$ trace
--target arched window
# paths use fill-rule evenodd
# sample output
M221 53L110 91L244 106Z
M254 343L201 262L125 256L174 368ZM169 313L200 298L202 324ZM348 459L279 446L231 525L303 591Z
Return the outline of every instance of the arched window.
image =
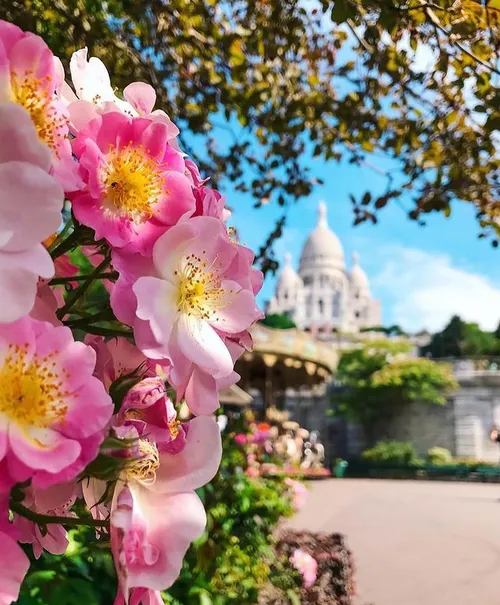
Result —
M336 292L333 296L332 305L332 317L335 318L339 317L340 313L340 292Z
M318 304L320 316L322 316L324 311L324 303L322 299L319 299Z

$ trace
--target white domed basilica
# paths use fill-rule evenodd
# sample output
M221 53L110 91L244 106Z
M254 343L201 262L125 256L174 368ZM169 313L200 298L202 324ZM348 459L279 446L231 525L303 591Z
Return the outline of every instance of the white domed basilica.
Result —
M269 304L268 313L288 313L299 329L306 329L319 334L327 334L333 331L356 332L363 328L373 327L381 324L380 302L371 298L369 282L367 276L360 266L358 255L354 254L351 270L347 272L342 246L339 239L328 226L326 205L321 201L318 208L318 224L305 242L300 259L298 274L293 268L290 254L286 257L284 266L278 278L275 294Z

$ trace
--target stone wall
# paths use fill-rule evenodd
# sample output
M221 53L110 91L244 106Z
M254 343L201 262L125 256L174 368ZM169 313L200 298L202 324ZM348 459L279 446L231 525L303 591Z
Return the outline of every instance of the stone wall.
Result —
M472 457L493 462L498 462L500 458L500 447L498 443L491 442L489 438L490 431L493 424L500 426L500 372L469 372L456 375L461 387L454 399L456 455L460 457Z
M420 456L425 456L429 448L439 446L448 449L456 457L468 457L493 462L500 462L500 445L490 441L489 436L492 425L497 424L500 428L500 371L478 371L470 369L462 363L454 372L461 387L444 406L421 404L417 403L402 407L399 413L388 422L375 428L376 439L392 439L412 442ZM282 396L280 404L290 412L292 418L309 430L319 430L321 439L325 445L328 463L336 457L356 457L368 446L359 425L326 415L331 401L340 396L342 390L331 384L328 393L321 389L298 391L288 390Z
M445 406L428 404L414 403L403 407L400 413L388 422L375 428L376 440L385 439L391 439L412 442L419 456L425 457L429 448L436 446L443 447L454 453L456 449L455 438L455 415L453 401L448 401Z
M500 371L477 371L462 363L455 368L455 375L461 387L445 406L429 405L417 403L402 407L399 413L389 421L375 428L375 440L388 439L413 442L419 456L425 456L429 447L438 446L448 449L454 456L472 458L493 462L500 462L500 445L489 440L490 431L493 424L500 426ZM329 430L329 451L336 456L349 457L358 455L368 446L360 428L352 423L335 420Z

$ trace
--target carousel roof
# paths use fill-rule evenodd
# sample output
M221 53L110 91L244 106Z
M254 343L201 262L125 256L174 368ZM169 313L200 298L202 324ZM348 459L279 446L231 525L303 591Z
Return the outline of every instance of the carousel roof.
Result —
M287 373L292 386L297 386L303 379L304 374L308 377L308 382L323 382L335 371L338 360L338 353L331 343L318 341L307 332L295 329L282 330L269 328L261 324L256 324L251 331L254 342L254 348L252 352L246 353L241 361L250 362L262 361L266 366L274 367L277 363L287 368Z

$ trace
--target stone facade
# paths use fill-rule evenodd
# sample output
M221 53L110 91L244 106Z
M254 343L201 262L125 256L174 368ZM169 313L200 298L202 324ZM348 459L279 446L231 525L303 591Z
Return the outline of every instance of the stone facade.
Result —
M456 457L477 459L492 462L500 462L500 445L491 441L489 437L493 424L500 426L500 370L476 370L473 363L465 360L454 363L454 372L460 388L448 401L445 406L414 404L402 408L400 413L389 422L375 428L376 439L392 439L412 442L419 456L425 456L430 447L439 446L447 449ZM330 444L330 450L335 456L355 456L360 454L367 445L361 430L355 425L339 420L333 420L342 428L337 428L336 432L345 431L346 438L343 444L341 440Z
M369 280L359 264L358 254L353 254L353 263L349 272L346 268L342 246L338 238L328 226L326 205L320 202L318 210L318 224L305 242L300 260L298 273L293 269L291 256L287 255L284 266L279 276L275 293L267 308L268 313L288 313L298 327L316 333L330 334L334 331L357 332L361 328L377 326L381 325L381 313L380 302L371 298Z
M455 457L470 458L492 462L500 462L500 445L490 441L489 434L494 423L500 427L500 371L495 369L489 370L476 370L472 362L460 361L454 364L455 376L461 387L448 401L445 406L414 404L402 408L400 413L388 422L375 428L375 439L392 439L412 442L419 456L425 457L429 448L438 446L448 449ZM368 446L360 427L353 423L325 415L331 403L339 394L337 388L331 386L328 393L324 390L300 393L289 391L280 404L291 412L293 418L309 430L319 430L327 451L327 458L330 462L335 457L356 457Z

